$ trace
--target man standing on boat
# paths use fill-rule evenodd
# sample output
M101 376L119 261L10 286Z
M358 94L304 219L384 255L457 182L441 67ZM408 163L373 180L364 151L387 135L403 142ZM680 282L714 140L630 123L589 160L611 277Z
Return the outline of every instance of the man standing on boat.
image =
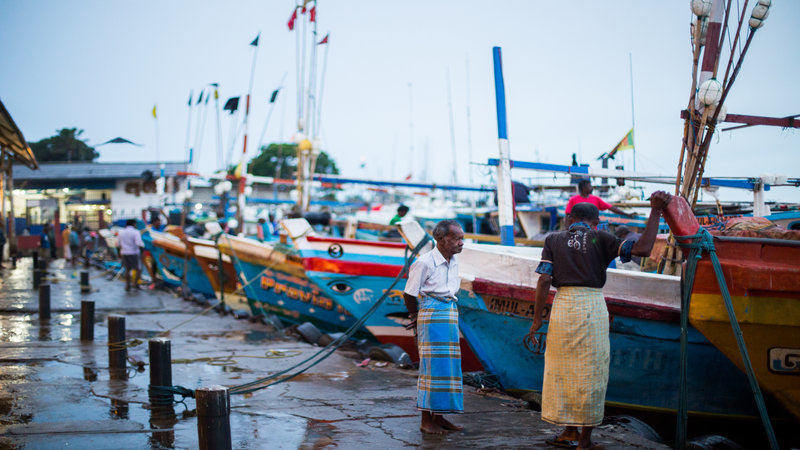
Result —
M606 202L596 195L592 195L593 187L590 180L588 178L584 178L578 181L578 194L571 197L568 202L565 209L565 213L569 215L572 209L576 204L583 203L589 203L595 206L600 210L609 210L617 214L629 217L635 216L635 213L629 213L622 210L621 209Z
M592 448L591 435L593 428L602 423L610 360L609 337L609 319L602 290L606 280L606 268L618 255L625 263L634 255L644 257L649 255L655 241L661 213L670 201L670 196L661 190L650 196L651 210L644 232L637 240L623 240L607 232L595 230L599 220L599 210L594 204L584 202L575 204L567 218L568 230L549 234L545 240L540 263L536 270L540 275L537 283L533 324L530 329L530 337L536 343L535 334L543 324L542 314L552 284L557 290L550 313L545 352L545 363L542 396L542 420L566 427L565 431L547 442L553 445L565 447Z
M418 384L417 407L421 412L421 432L441 435L448 431L461 431L462 427L454 425L443 417L443 413L459 413L463 411L461 359L459 343L458 312L455 302L460 283L457 255L462 250L464 233L459 224L452 219L438 222L433 232L437 247L419 258L411 265L404 293L404 300L415 328L420 359Z

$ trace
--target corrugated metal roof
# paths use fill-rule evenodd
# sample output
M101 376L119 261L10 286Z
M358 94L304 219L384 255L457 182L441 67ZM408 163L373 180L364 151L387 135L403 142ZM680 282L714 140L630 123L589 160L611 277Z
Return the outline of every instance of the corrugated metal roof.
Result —
M24 164L28 167L34 169L37 167L37 162L35 157L27 142L11 116L0 100L0 148L8 152L15 160Z
M40 163L38 170L32 170L23 166L14 166L14 179L15 183L27 180L71 180L140 178L145 170L150 170L157 178L161 172L161 163L155 162L128 162L106 163L73 163L61 162L59 163ZM165 162L164 167L164 176L175 176L180 171L186 171L187 162Z

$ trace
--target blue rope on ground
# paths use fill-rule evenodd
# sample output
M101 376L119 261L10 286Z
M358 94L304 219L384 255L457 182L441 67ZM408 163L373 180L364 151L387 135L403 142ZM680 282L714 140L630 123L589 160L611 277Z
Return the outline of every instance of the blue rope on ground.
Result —
M691 250L687 262L685 277L682 281L681 288L680 381L678 420L676 432L676 447L681 448L686 448L686 432L688 413L687 361L688 357L688 321L689 309L698 261L702 258L704 252L708 252L733 332L736 339L745 370L761 420L768 438L771 449L775 450L779 449L777 441L766 407L761 390L757 382L742 333L737 320L720 262L716 253L713 236L704 228L698 234L680 237L681 240L692 239L690 243L679 243L680 246Z

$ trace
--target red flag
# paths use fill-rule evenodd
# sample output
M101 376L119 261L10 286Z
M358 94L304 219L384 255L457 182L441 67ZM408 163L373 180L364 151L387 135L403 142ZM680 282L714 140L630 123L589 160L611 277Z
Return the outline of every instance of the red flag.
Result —
M305 14L307 10L306 7L306 2L304 2L302 7L301 14Z
M410 172L405 178L406 181L411 180L412 176L412 175Z
M315 22L316 18L316 8L314 5L309 11L309 21L311 22Z
M329 32L322 40L317 43L317 45L327 44L329 41Z
M295 9L290 17L290 18L287 24L290 31L294 29L296 18L297 20L297 9Z

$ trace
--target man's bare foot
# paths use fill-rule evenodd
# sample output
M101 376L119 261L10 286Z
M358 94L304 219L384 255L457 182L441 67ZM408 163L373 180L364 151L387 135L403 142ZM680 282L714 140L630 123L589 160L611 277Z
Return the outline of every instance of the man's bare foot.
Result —
M463 427L454 424L444 418L443 416L439 415L440 416L435 416L434 421L435 424L438 425L445 430L450 431L462 431Z
M420 426L420 431L427 434L441 435L446 433L445 429L434 423L422 423Z
M558 437L559 440L572 441L578 441L580 437L580 433L576 427L567 427Z

